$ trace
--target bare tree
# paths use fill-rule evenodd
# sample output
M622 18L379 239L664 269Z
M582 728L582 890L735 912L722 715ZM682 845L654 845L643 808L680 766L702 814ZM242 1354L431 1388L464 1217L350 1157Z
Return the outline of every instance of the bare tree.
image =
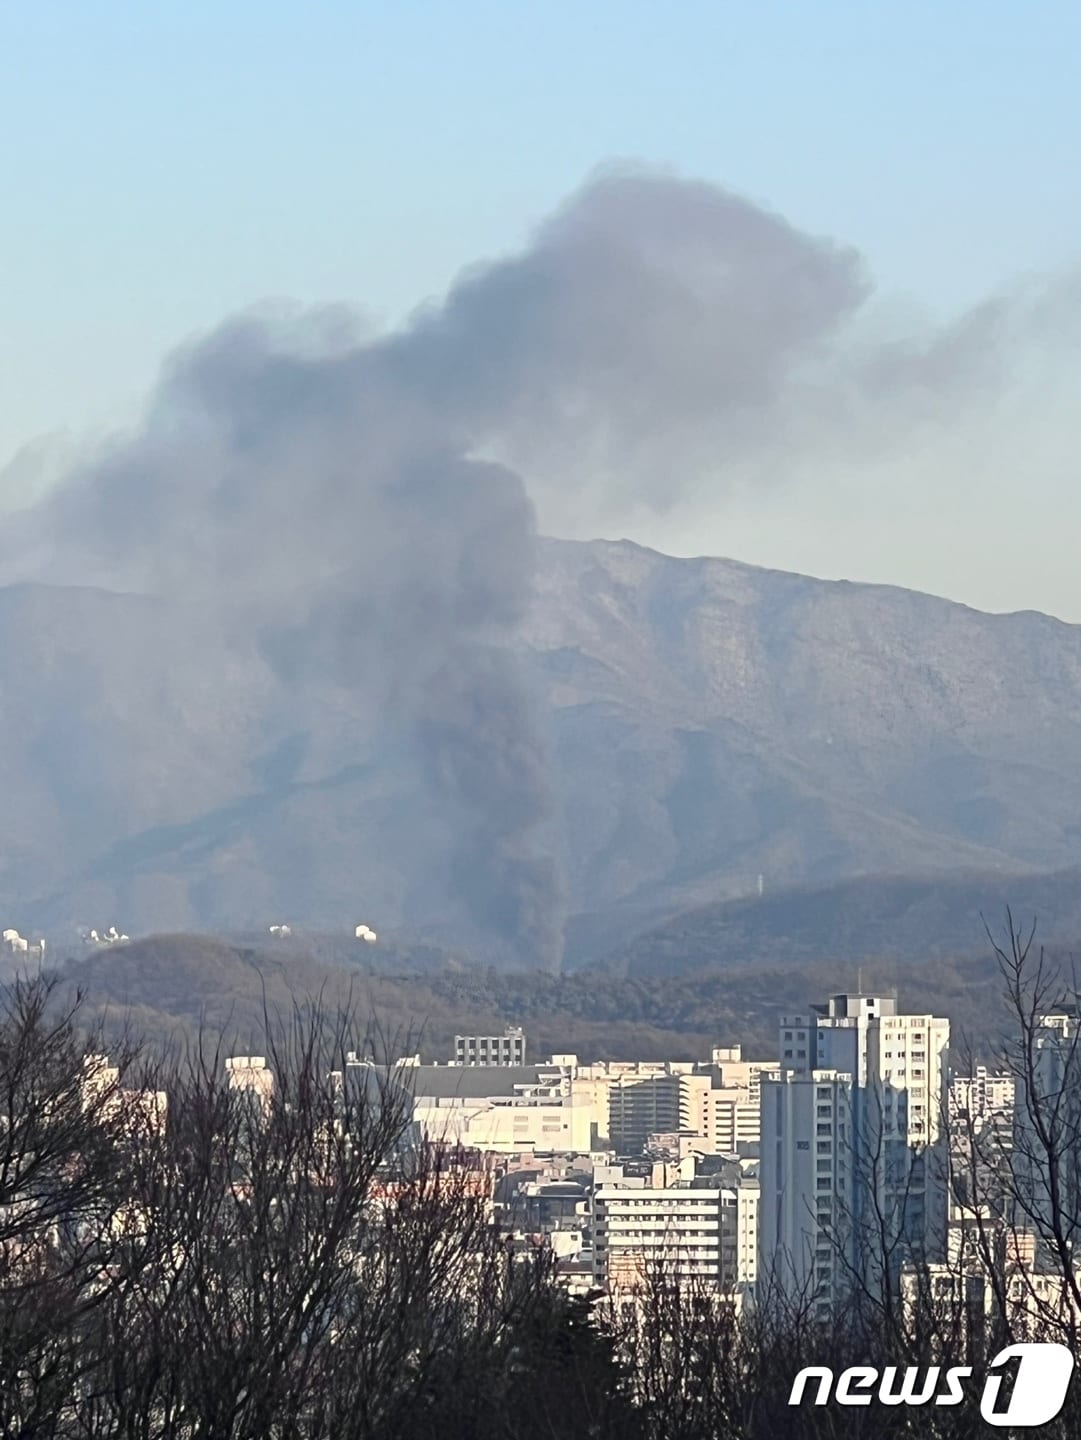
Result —
M138 1047L121 1044L112 1066L103 1065L99 1039L81 1026L82 996L65 996L54 981L39 975L17 978L0 992L0 1422L2 1434L47 1434L61 1419L91 1364L77 1331L109 1303L111 1275L130 1191L134 1093L124 1086L137 1069Z

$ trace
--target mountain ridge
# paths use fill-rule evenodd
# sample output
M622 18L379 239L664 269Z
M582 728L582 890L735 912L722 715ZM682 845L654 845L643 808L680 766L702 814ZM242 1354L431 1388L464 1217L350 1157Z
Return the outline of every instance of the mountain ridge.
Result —
M733 556L708 554L676 555L625 537L615 538L599 536L587 541L542 535L539 542L546 548L569 547L604 548L640 553L657 561L691 565L715 565L754 575L807 583L811 585L915 597L991 619L1006 619L1014 617L1035 617L1072 631L1081 631L1081 622L1068 621L1049 612L1030 607L1005 610L991 610L927 590L892 582L857 580L847 577L830 577L742 560Z
M533 605L521 628L520 649L548 740L555 815L550 836L570 881L570 960L585 961L680 910L755 893L759 874L769 891L869 875L964 872L1031 874L1066 869L1081 852L1081 627L1029 610L996 615L901 587L826 580L705 556L677 560L629 541L542 541ZM453 891L443 866L446 826L431 810L406 749L374 737L362 675L349 683L313 670L281 674L256 635L216 626L204 612L155 597L24 582L0 590L0 663L11 682L0 696L0 771L9 826L0 858L0 912L21 929L116 923L128 931L261 928L283 919L327 927L366 920L385 932L400 926L486 954L484 938L456 926Z

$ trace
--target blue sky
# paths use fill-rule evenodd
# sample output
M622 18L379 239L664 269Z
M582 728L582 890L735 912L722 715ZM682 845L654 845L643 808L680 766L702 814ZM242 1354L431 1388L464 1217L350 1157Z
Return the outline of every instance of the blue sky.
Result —
M264 296L354 301L388 324L445 287L464 264L513 249L600 161L629 156L732 187L808 229L859 247L886 297L943 317L1025 277L1069 269L1081 253L1081 194L1075 150L1081 130L1081 6L972 0L645 5L625 3L296 3L7 0L0 10L0 169L5 199L0 244L0 464L40 434L95 431L129 420L163 356L177 341ZM1081 590L1055 557L1008 583L978 569L950 578L951 539L930 569L868 545L871 529L808 546L804 521L783 523L776 512L720 514L703 547L769 563L923 585L997 608L1036 606L1081 619ZM989 548L1010 534L1013 494L990 506ZM635 538L687 549L673 527Z

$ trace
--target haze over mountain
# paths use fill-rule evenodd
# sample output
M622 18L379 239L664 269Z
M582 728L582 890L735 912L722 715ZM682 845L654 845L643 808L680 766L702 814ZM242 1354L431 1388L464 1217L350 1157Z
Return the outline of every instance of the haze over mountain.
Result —
M517 651L550 753L554 814L547 835L568 879L572 959L598 954L668 913L741 895L828 883L845 877L974 871L1003 877L1003 901L1013 876L1075 864L1081 835L1081 629L1033 613L993 616L904 590L818 581L719 560L675 560L627 543L546 541ZM419 781L408 743L371 724L365 684L296 658L292 672L267 658L275 637L264 628L210 626L197 603L57 585L15 584L0 590L0 771L5 799L5 843L0 860L0 915L24 930L116 923L132 934L158 929L260 929L278 919L325 929L359 922L471 946L476 954L511 963L524 958L482 928L458 894L448 816Z
M349 305L309 307L279 302L229 316L172 352L131 428L74 448L52 477L14 476L23 507L4 516L0 617L8 847L0 871L0 899L20 929L71 922L124 929L263 926L271 919L344 928L362 919L546 971L599 950L669 910L742 893L858 873L1062 866L1073 858L1076 632L1031 618L992 620L902 592L848 591L714 561L671 564L634 546L562 546L538 541L538 515L559 535L629 525L650 537L663 516L755 509L783 528L826 487L860 478L862 505L887 486L978 475L981 496L1015 467L987 425L1012 415L1011 444L1081 311L1072 275L1037 278L946 317L884 315L864 256L726 188L626 162L597 170L511 252L464 268L443 295L383 332Z

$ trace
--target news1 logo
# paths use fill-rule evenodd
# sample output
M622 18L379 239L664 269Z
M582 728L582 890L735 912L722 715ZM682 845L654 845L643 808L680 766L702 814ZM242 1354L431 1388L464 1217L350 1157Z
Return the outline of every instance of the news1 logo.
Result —
M989 1364L980 1400L980 1415L987 1425L1000 1428L1030 1429L1048 1424L1058 1416L1065 1402L1074 1367L1074 1356L1068 1347L1055 1343L1017 1343L1000 1350ZM804 1403L809 1385L815 1383L814 1405L866 1406L876 1402L886 1406L957 1405L967 1399L964 1382L973 1376L972 1366L918 1368L854 1366L835 1376L833 1370L823 1365L803 1368L795 1377L789 1399L790 1407ZM1016 1362L1012 1388L1004 1405L999 1405L1000 1393L1012 1362Z

